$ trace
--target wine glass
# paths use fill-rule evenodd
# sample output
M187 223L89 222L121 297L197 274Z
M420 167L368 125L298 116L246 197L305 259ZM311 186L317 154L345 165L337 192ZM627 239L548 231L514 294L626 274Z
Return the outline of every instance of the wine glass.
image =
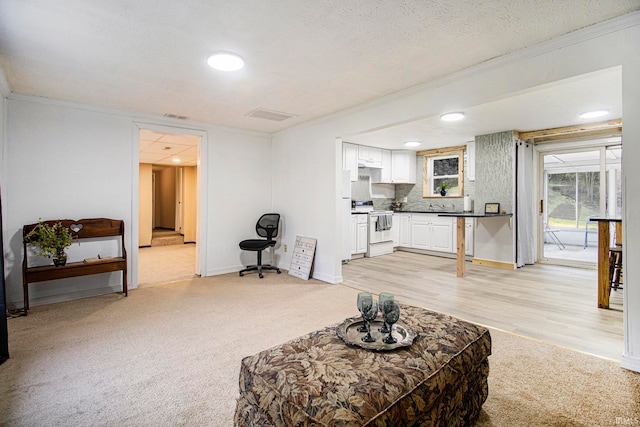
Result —
M357 332L367 332L367 328L366 321L364 318L364 308L367 306L371 306L373 301L372 296L369 292L359 292L357 298L357 306L359 310L363 317L363 324L357 328Z
M378 310L378 306L377 302L372 300L370 305L365 305L362 313L367 328L366 331L367 332L365 336L361 338L363 342L374 342L375 338L371 336L370 331L370 327L371 321L375 320L377 316Z
M393 324L399 320L400 310L399 306L393 301L386 301L383 310L383 319L389 326L389 331L387 336L382 339L383 342L387 344L393 344L398 341L392 335Z
M394 301L394 297L393 294L386 292L381 292L378 299L379 303L379 307L382 314L384 315L384 310L386 301ZM388 333L389 331L388 327L386 322L383 322L383 326L378 329L382 333Z

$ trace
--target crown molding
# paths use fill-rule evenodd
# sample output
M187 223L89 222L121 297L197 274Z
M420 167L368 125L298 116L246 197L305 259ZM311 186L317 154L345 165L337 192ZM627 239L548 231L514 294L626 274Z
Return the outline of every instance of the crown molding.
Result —
M128 118L135 122L143 122L169 126L176 128L180 128L207 131L217 131L252 136L271 138L272 134L223 126L210 123L170 118L154 114L137 111L114 108L81 103L46 97L31 95L18 94L11 92L6 98L12 101L25 102L55 106L116 116Z

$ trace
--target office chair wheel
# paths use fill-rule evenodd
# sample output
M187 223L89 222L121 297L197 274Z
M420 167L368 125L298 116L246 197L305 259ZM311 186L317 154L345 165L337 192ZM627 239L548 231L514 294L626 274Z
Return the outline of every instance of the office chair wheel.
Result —
M260 277L262 279L264 276L261 272L259 275L259 279Z
M281 274L281 272L278 268L277 273L277 274Z
M242 277L243 277L243 273L241 272L239 272L239 276Z

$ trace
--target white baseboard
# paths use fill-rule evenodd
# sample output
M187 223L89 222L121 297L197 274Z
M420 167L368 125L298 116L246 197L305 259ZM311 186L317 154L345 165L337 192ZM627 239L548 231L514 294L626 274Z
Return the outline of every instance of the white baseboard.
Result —
M629 356L623 354L621 360L621 367L632 371L639 372L640 372L640 358Z
M31 307L62 302L84 298L114 293L118 293L122 294L122 284L114 284L114 285L103 287L67 293L62 294L36 298L30 298L29 305Z

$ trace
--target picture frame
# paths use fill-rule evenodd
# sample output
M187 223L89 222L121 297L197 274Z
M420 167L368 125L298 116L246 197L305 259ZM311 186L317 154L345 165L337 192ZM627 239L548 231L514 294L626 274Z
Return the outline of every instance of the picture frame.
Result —
M500 204L498 203L485 203L485 214L499 214L500 212Z

